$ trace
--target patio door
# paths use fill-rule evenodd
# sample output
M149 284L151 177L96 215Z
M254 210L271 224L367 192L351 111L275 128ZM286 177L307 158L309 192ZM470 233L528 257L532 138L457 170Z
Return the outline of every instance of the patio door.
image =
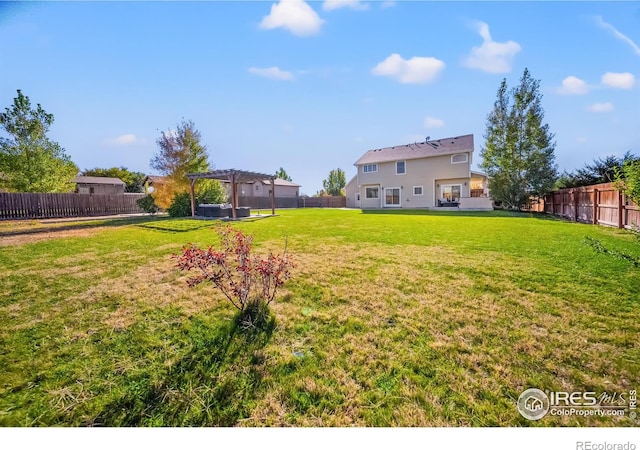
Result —
M461 194L461 185L457 184L455 185L441 185L441 198L442 198L449 202L456 202L460 200Z
M400 188L396 187L396 188L384 188L385 193L384 198L384 207L400 207Z

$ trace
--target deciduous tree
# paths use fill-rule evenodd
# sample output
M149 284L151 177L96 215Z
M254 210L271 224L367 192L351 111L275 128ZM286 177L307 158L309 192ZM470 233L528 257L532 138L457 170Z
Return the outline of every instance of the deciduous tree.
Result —
M163 131L157 141L160 150L151 160L151 167L167 177L166 182L157 185L153 195L158 206L167 210L176 194L189 191L189 181L186 174L209 171L209 165L207 147L201 143L201 135L193 122L184 120L177 125L176 130ZM218 184L216 191L224 192L215 179L210 182L197 184L199 189L205 188L211 190L211 184Z
M335 196L345 195L343 189L346 185L346 179L345 174L343 170L339 168L331 170L329 174L328 179L323 180L323 187L325 192L330 195Z
M39 103L34 110L28 97L19 90L11 108L6 108L4 113L0 113L0 125L11 138L0 138L0 186L8 191L23 192L71 192L74 188L73 180L78 172L77 167L59 144L48 139L46 135L54 121L54 115L46 112Z
M493 198L510 208L521 208L527 205L530 197L543 195L551 190L557 176L554 152L555 148L554 135L549 130L548 124L544 123L544 111L541 104L542 97L539 91L539 81L532 78L529 72L526 68L520 80L519 86L508 91L505 78L498 89L493 111L488 115L485 136L485 146L481 151L482 162L481 166L489 175L489 185Z

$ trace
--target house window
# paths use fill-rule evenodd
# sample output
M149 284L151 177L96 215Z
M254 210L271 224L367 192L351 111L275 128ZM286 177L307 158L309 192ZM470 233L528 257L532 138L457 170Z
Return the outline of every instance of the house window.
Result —
M413 195L416 196L422 196L423 194L423 186L414 186L413 189Z
M407 173L406 172L406 162L404 161L397 161L396 164L396 174L398 175Z
M365 188L365 198L368 199L378 199L379 197L379 188L377 187L369 187Z
M459 185L441 185L441 196L442 200L449 202L458 202L461 196L462 186L458 184Z
M364 165L363 166L363 172L366 173L370 173L377 172L377 164L366 164Z
M400 206L400 188L385 188L385 193L384 206Z
M464 153L466 154L460 154L452 155L451 158L451 164L467 163L468 161L468 154Z

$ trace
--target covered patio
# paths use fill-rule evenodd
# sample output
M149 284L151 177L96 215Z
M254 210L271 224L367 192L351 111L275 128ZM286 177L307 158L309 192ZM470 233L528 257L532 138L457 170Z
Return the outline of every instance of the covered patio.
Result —
M207 172L187 174L190 184L190 196L192 217L196 216L195 193L195 184L198 179L213 179L224 182L230 183L231 190L232 218L236 219L238 214L237 212L238 206L238 183L245 183L261 182L266 179L270 180L271 188L271 194L270 192L272 215L275 215L275 186L274 182L276 177L272 175L255 172L232 169L227 169L223 170L216 170Z

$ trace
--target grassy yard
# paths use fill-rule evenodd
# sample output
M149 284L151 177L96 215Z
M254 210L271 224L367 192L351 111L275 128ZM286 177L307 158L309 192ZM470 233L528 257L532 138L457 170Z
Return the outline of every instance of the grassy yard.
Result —
M310 209L281 211L278 217L239 223L237 227L255 236L257 253L282 249L286 237L295 264L294 275L272 307L277 326L255 337L238 332L233 325L235 309L207 285L189 289L170 256L188 242L204 245L217 243L212 222L153 218L129 222L85 223L80 230L51 231L43 240L30 233L24 240L10 240L11 224L3 224L0 233L0 281L0 426L94 425L119 426L554 426L636 426L640 423L629 418L583 417L546 417L535 423L521 417L514 406L521 391L532 386L545 390L627 392L640 387L640 269L608 255L595 253L584 241L588 235L613 249L640 256L640 247L628 232L515 213L370 212Z

